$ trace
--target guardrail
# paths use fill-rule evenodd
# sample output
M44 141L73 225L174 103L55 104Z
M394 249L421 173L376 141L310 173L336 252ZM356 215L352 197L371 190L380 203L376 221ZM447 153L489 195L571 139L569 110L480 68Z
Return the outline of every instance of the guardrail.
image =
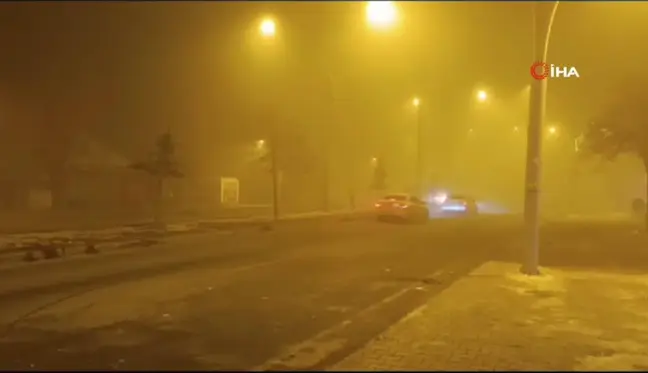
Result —
M42 233L5 235L0 237L0 264L9 261L14 262L19 261L32 262L44 259L54 259L81 254L98 254L102 248L118 248L143 247L155 245L165 236L200 232L211 230L234 230L240 227L259 227L270 228L274 220L270 217L254 217L250 218L199 220L181 223L161 224L143 224L136 226L124 226L107 229L76 231L65 231ZM280 216L279 223L325 219L330 218L344 220L366 217L369 211L335 211L333 212L313 212Z

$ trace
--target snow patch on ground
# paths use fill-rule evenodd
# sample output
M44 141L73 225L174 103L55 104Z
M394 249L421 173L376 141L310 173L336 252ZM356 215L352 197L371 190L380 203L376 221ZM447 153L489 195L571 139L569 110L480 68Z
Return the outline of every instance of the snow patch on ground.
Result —
M591 350L597 352L584 355L575 362L574 371L635 371L648 369L648 296L648 276L586 271L575 271L542 269L543 276L530 276L514 273L506 275L509 281L505 288L521 295L526 294L535 298L531 306L536 317L526 324L533 325L536 334L545 338L555 338L590 346Z

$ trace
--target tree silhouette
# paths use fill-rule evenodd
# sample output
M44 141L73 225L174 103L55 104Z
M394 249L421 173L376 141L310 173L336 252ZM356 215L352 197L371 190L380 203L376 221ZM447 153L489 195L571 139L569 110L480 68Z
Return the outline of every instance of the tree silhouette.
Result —
M637 156L643 161L645 171L648 175L648 99L645 82L635 81L626 82L613 103L604 107L602 113L589 123L581 139L582 150L600 155L613 162L619 154L631 154ZM644 216L645 226L648 231L648 210ZM648 200L648 186L646 186L646 197Z
M373 175L373 188L376 190L382 190L386 189L386 181L387 175L384 162L382 158L378 158L375 163Z
M176 159L175 150L175 143L169 131L158 136L155 144L155 148L150 157L147 161L133 163L130 167L148 174L155 179L154 214L154 220L159 223L162 218L163 193L165 184L170 178L181 178L185 176L179 169Z

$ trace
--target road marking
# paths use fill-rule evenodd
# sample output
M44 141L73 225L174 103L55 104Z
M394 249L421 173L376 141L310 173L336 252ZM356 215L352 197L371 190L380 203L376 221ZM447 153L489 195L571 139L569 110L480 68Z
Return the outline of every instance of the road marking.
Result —
M346 339L335 338L335 335L351 324L356 320L361 319L366 315L383 307L412 291L417 291L422 285L418 283L406 287L360 311L351 318L347 319L336 325L317 334L311 338L288 347L284 352L268 360L262 364L249 370L251 371L264 371L275 370L278 365L284 370L295 370L306 369L313 366L322 361L327 357L344 347ZM442 270L438 270L428 276L423 278L435 278L440 276L445 272Z

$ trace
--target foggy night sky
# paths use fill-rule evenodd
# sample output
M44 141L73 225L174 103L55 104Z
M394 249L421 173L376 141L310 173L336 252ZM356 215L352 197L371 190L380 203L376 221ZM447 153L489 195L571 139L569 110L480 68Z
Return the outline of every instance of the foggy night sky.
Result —
M241 139L254 139L263 137L267 88L259 88L267 61L249 36L260 16L270 13L280 22L282 63L287 79L270 96L279 97L286 118L297 117L310 104L297 101L302 96L313 102L324 94L322 70L335 71L337 96L354 98L353 109L362 119L348 133L367 136L402 111L403 103L415 94L423 98L444 132L463 126L458 119L472 92L479 84L498 96L514 95L529 82L528 70L531 63L531 3L402 3L403 25L390 35L378 35L365 27L362 3L281 3L211 2L182 3L126 2L52 2L0 3L0 41L3 52L0 59L0 110L5 128L27 124L41 131L71 127L89 133L125 154L134 155L160 131L170 127L198 154L221 143ZM645 75L645 56L640 55L648 32L648 3L565 2L560 5L550 46L549 63L577 66L582 79L550 82L548 117L580 127L613 84L631 74Z

